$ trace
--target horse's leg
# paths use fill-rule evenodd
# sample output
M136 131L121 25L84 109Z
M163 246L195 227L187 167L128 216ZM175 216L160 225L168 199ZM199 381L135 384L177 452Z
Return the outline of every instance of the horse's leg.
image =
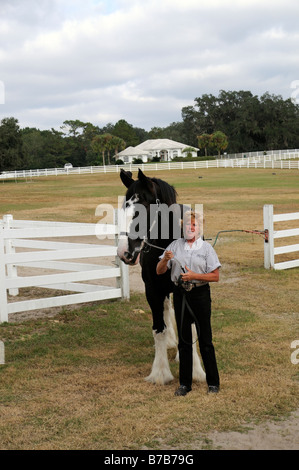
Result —
M165 328L164 331L159 333L153 330L153 334L155 343L155 356L154 361L152 366L152 370L149 376L144 379L147 381L155 384L159 384L163 385L173 380L174 378L170 370L169 365L167 353L167 331Z
M197 348L197 341L196 343L197 335L196 328L194 322L192 325L193 351L193 370L192 374L193 380L197 381L202 382L206 381L206 375L202 367L200 359Z
M164 302L165 296L160 295L148 286L146 289L146 294L147 300L151 308L153 315L153 333L155 345L155 355L150 375L144 380L157 384L161 384L163 385L173 380L173 376L170 370L167 352L167 345L168 333L163 318Z
M165 297L164 306L164 321L166 325L167 331L167 348L169 349L173 348L177 348L178 343L175 328L176 323L175 322L175 317L174 310L172 302L170 295L169 297Z

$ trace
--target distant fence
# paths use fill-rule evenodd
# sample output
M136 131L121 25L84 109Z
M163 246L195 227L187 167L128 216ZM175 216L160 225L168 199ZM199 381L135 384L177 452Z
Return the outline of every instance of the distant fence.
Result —
M9 314L20 312L115 298L129 298L128 267L119 261L116 251L117 249L118 229L116 224L86 224L13 220L12 215L6 215L0 223L0 323L8 320ZM75 293L29 300L8 302L7 291L13 296L17 296L21 287L39 287L64 291L75 292ZM92 237L98 241L95 234L103 236L110 235L116 240L112 245L94 243L71 243L67 241L52 241L58 237ZM40 274L18 276L19 267L26 268L34 268ZM108 279L115 278L115 286L100 285L96 283L85 283L89 281ZM112 257L113 265L100 265L95 263L99 257ZM83 258L88 258L87 262L81 263Z
M239 153L235 153L223 154L228 158L242 158L253 157L268 156L272 156L278 159L280 155L284 155L282 156L288 155L291 159L291 155L299 152L299 149L276 149L278 150L257 151L252 151Z
M138 171L138 169L153 171L184 169L219 168L261 168L284 169L299 169L299 152L293 152L291 153L283 153L267 155L260 155L243 158L230 159L232 158L214 160L177 162L154 163L132 164L101 166L78 167L68 168L57 168L13 171L0 173L0 180L4 181L11 179L25 178L30 179L34 177L57 176L61 175L78 174L112 173L119 172L121 168L132 171Z
M283 238L299 236L299 228L286 229L282 230L274 230L274 224L280 222L299 220L299 212L283 214L273 214L273 205L264 205L264 230L268 232L268 236L264 244L264 266L266 269L273 268L277 270L289 269L290 268L299 267L299 258L280 262L275 262L275 256L278 255L290 253L295 253L299 251L299 244L295 244L275 247L275 240Z

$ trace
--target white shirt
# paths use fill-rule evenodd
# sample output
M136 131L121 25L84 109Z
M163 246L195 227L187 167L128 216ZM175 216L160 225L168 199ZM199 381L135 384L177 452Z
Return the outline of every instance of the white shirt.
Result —
M172 242L166 249L168 251L172 251L174 258L168 261L167 266L171 271L171 280L176 283L181 273L185 271L185 265L192 271L196 273L205 274L209 273L220 267L221 267L218 257L213 247L208 243L199 238L191 246L183 237ZM205 281L193 281L195 283L203 285L208 283ZM160 259L164 257L164 252Z

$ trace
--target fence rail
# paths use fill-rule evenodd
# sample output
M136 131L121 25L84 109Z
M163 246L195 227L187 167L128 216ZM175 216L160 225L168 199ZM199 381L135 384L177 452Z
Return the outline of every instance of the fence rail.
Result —
M299 267L299 258L280 262L275 262L275 256L284 254L295 253L299 251L299 244L294 244L282 246L275 246L275 240L285 238L299 236L299 228L286 229L280 230L274 230L274 224L276 223L290 221L299 220L299 212L283 214L273 214L273 205L264 205L264 229L268 231L268 238L265 242L264 247L264 267L267 269L272 268L278 270L288 269L290 268Z
M268 156L272 156L278 159L280 155L289 155L290 158L292 153L299 153L299 149L275 149L277 150L259 151L254 151L238 153L232 153L225 155L228 158L238 158Z
M229 158L213 160L178 162L152 163L99 166L77 167L64 169L64 168L37 169L35 170L23 170L4 172L0 175L1 181L12 179L25 178L30 179L34 177L57 176L61 175L80 174L109 173L120 172L121 168L132 171L136 171L140 168L143 170L154 171L184 169L217 168L261 168L284 169L299 169L299 152L291 152L287 153L282 153L267 155L258 155L245 158L237 158L233 159Z
M83 224L52 222L24 221L13 220L12 215L5 215L0 223L0 323L8 320L9 314L19 312L114 298L129 298L129 291L128 268L124 263L120 263L116 252L117 248L118 232L117 224ZM21 287L39 287L64 291L64 295L29 300L8 302L7 292L13 296L17 296ZM57 237L61 238L72 237L93 237L92 241L97 241L96 235L111 236L115 240L114 245L106 245L95 243L75 243L68 241L52 241ZM112 257L114 265L96 264L99 257ZM95 281L114 278L115 286L103 285ZM30 275L18 275L19 268L30 268ZM68 290L71 294L65 294Z

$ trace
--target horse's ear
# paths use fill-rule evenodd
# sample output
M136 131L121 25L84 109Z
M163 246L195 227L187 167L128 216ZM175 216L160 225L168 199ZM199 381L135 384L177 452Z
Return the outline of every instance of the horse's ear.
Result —
M121 180L124 185L128 188L134 183L134 181L132 177L132 173L130 171L126 171L121 168L120 175Z
M140 182L141 182L150 189L154 188L153 187L153 183L149 177L146 177L144 173L139 168L138 173L138 178Z

